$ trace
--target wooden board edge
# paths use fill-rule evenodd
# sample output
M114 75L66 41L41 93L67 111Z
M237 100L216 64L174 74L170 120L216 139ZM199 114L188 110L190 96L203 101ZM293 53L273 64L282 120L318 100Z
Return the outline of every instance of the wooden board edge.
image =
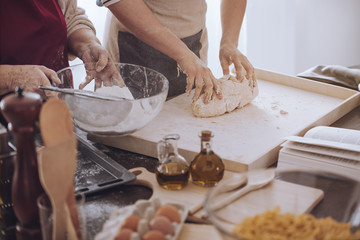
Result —
M337 98L346 99L354 95L360 95L358 91L344 87L334 85L316 81L304 78L297 77L279 73L272 72L267 70L256 68L255 73L257 79L263 80L276 83L287 86L311 92L313 92L328 96L336 97Z
M302 136L309 130L314 127L319 126L328 126L335 122L357 107L360 106L360 93L356 94L345 100L333 109L322 116L317 120L310 124L305 128L300 130L299 131L296 135L301 136Z
M132 152L139 154L142 154L150 157L157 158L157 143L153 143L143 139L139 139L131 135L118 137L114 136L110 137L91 134L90 133L86 135L88 140L96 142L109 146ZM134 144L136 147L136 144L140 145L144 142L150 143L149 144L149 146L141 148L141 151L138 151L134 148ZM113 140L116 139L116 141Z
M157 159L157 144L144 139L139 139L131 135L127 136L120 137L106 137L90 134L87 135L88 140L100 143L105 145L140 154L155 158ZM249 165L244 163L236 162L224 158L225 170L237 172L243 172L249 170ZM191 162L197 153L183 150L185 149L178 148L179 152L187 161ZM139 149L133 146L140 145L144 146L144 142L146 142L147 147ZM112 139L116 138L116 142Z
M182 240L195 239L199 240L200 239L204 239L221 240L223 239L218 231L215 227L214 225L210 224L187 223L185 223L181 232L180 233L178 240Z
M318 196L314 202L306 209L305 213L310 213L323 199L325 195L323 190L319 189L317 189L319 192Z

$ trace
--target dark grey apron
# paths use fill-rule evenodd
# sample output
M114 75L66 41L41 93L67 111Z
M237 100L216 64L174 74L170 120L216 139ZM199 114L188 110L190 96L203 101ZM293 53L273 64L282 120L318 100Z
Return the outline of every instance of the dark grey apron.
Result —
M176 96L185 92L186 88L186 75L178 71L176 61L157 50L148 45L137 38L133 35L127 32L118 32L118 43L121 63L129 63L138 65L150 68L159 72L163 74L169 81L169 87L168 98ZM202 29L200 32L194 35L181 39L188 47L191 50L200 58L199 52L202 47L200 40L202 33Z

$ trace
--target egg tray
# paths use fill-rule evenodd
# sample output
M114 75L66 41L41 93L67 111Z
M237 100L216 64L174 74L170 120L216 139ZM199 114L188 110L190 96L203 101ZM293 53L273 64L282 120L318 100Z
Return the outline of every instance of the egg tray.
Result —
M162 206L166 205L170 205L176 208L180 215L180 223L173 223L174 229L174 235L166 235L166 240L176 240L178 237L188 214L188 206L184 204L174 203L161 203L158 197L150 200L138 200L134 205L130 205L126 207L118 209L111 214L109 218L104 224L101 231L95 236L94 240L105 240L114 239L127 217L131 215L136 215L143 219L146 219L148 222L153 216L148 212L155 212ZM136 233L136 236L132 236L131 240L136 239L141 239L142 236L138 236Z

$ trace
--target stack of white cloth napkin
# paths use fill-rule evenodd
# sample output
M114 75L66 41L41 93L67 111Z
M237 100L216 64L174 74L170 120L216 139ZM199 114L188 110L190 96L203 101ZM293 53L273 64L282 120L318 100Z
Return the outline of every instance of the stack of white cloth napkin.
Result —
M360 91L360 65L350 67L346 67L338 65L328 65L326 66L322 65L318 65L311 68L297 75L297 76L323 82L342 86L358 90Z

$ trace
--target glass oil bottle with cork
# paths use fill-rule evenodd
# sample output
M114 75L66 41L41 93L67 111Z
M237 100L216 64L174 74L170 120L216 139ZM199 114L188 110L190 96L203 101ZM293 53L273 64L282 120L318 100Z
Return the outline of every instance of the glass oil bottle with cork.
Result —
M211 131L207 130L203 130L199 136L201 140L201 151L197 154L193 160L190 165L190 172L193 183L206 187L211 187L216 185L223 177L225 168L222 159L216 154L214 152L211 145L211 140L214 135Z
M172 190L179 190L183 188L187 185L189 177L189 165L187 161L178 153L177 142L180 138L179 134L171 134L164 136L162 140L158 142L157 146L158 156L159 162L156 168L156 178L160 186L165 189Z

